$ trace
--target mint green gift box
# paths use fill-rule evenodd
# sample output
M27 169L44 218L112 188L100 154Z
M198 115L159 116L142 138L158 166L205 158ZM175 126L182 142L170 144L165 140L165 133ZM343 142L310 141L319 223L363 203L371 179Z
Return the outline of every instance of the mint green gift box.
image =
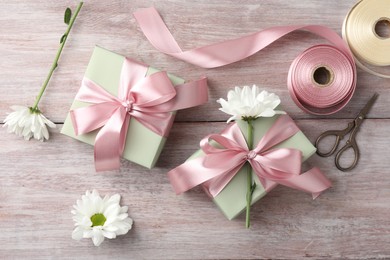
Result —
M247 171L246 167L242 167L241 169L221 192L217 196L213 198L214 203L215 203L230 221L246 210L247 179ZM302 161L305 161L315 153L316 149L303 133L299 130L295 135L273 147L274 148L292 148L299 149L302 153ZM253 132L254 146L258 143L268 130L272 126L279 116L275 116L271 118L266 118L262 117L253 121ZM256 174L252 172L253 178L256 183L256 187L254 191L251 204L255 203L267 194L267 192L262 185ZM237 123L246 140L247 140L247 129L248 125L246 121L238 120ZM187 160L190 160L204 155L203 150L198 150ZM274 183L268 191L268 192L278 185ZM205 192L211 197L206 187L204 187Z
M151 169L157 161L166 141L166 137L160 136L144 126L133 118L131 118L127 134L125 149L122 156L128 160ZM96 46L94 50L84 76L97 83L107 91L117 97L117 93L122 67L125 57L100 47ZM62 128L61 133L88 144L93 145L99 129L86 134L76 136L74 130L69 112ZM172 81L173 85L183 84L186 81L169 73L168 78ZM90 105L90 104L74 100L70 110ZM149 66L145 77L159 71Z

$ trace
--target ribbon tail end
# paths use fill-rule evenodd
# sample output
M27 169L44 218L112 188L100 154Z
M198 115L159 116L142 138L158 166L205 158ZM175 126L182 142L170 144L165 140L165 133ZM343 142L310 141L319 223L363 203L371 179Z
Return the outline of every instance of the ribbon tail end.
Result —
M323 192L319 192L317 193L312 193L312 197L314 201L318 196L321 196L319 195Z
M98 157L100 156L96 156L96 150L95 152L95 168L96 172L103 172L108 171L119 170L120 168L120 161L119 157L116 159L112 158L109 160L102 160L103 158Z

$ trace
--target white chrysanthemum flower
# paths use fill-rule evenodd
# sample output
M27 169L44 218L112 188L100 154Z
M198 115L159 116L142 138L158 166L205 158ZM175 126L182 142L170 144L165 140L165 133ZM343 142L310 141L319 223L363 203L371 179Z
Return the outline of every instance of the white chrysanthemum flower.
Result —
M77 200L77 205L74 205L74 210L72 210L73 218L76 227L72 234L72 238L76 240L80 240L83 238L91 238L95 246L99 246L104 240L104 238L114 239L118 235L125 235L131 228L133 223L132 219L128 217L128 206L121 207L119 203L120 201L120 195L116 194L110 197L107 195L102 199L97 191L93 190L92 192L88 191L83 195L81 200Z
M244 86L243 88L235 87L235 89L228 92L227 101L221 97L217 102L222 106L219 110L233 116L228 119L228 122L235 120L241 119L246 120L251 120L255 119L259 117L272 117L276 114L285 114L285 111L275 110L275 108L281 103L280 99L277 95L273 93L268 93L266 90L260 91L260 88L255 85L253 85L251 89L249 86Z
M11 109L15 111L12 112L5 118L3 127L8 127L8 132L17 134L19 136L23 136L25 140L30 140L32 137L38 140L42 141L49 139L49 133L47 127L54 128L57 126L45 117L38 109L34 110L32 108L21 106L12 106Z

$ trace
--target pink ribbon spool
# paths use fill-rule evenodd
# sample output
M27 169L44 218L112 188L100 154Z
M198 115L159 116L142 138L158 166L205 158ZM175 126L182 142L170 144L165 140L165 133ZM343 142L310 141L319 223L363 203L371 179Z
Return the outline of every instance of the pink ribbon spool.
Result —
M308 113L319 115L327 115L332 114L342 109L349 101L352 97L356 86L356 69L354 64L349 57L333 46L327 45L317 45L308 49L299 55L291 64L288 75L287 84L291 97L298 107ZM325 82L317 82L315 73L321 70L326 74Z
M295 103L305 112L318 115L327 115L335 113L344 107L352 97L356 87L356 68L353 56L347 45L337 33L327 27L318 25L302 25L280 26L265 29L240 38L225 41L185 51L182 50L172 35L155 8L139 9L134 15L142 31L153 46L160 51L179 59L204 68L215 68L230 64L246 58L256 53L289 33L299 30L308 31L326 39L334 45L322 45L314 46L305 51L296 58L289 69L288 85L290 94ZM323 86L312 81L314 73L320 67L327 69L332 76L332 82Z

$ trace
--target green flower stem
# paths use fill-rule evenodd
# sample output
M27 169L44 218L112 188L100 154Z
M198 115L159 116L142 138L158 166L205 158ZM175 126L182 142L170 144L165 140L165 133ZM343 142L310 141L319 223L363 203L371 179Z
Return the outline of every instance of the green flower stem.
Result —
M59 59L65 44L70 31L79 12L84 2L80 2L78 5L75 13L72 17L70 21L67 29L64 35L66 35L60 45L55 58L51 67L48 75L45 81L44 82L32 108L33 111L38 111L38 105L43 94L47 86L52 75L58 64Z
M247 203L246 208L246 228L250 228L250 211L252 199L252 196L254 189L252 174L252 170L251 166L248 162L247 165L247 192L246 199ZM247 120L248 126L248 147L250 152L253 148L253 129L252 122L251 120Z

